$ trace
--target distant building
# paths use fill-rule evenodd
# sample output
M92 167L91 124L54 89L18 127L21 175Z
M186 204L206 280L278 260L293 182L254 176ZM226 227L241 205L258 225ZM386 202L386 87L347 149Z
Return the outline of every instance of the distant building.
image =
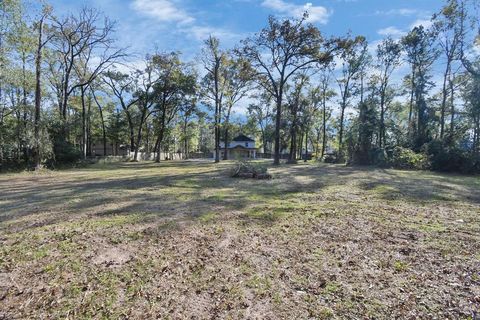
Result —
M235 137L232 141L228 143L227 148L227 159L255 159L257 151L255 140L248 137L242 134L238 135L240 136ZM223 158L225 149L225 143L220 141L220 157Z
M127 145L119 144L115 144L107 143L106 148L106 155L105 152L103 142L99 141L94 141L92 144L91 148L92 152L92 156L127 156L129 153L129 149Z

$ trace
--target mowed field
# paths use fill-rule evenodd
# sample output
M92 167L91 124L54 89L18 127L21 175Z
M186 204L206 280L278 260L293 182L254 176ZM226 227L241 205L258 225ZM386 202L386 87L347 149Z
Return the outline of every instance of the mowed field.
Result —
M208 162L186 162L97 164L86 168L36 174L26 173L0 175L0 319L395 319L473 319L476 311L480 311L480 178L420 172L348 167L313 163L273 167L268 170L275 176L272 180L245 180L230 178L228 172L233 163L225 162L218 165Z

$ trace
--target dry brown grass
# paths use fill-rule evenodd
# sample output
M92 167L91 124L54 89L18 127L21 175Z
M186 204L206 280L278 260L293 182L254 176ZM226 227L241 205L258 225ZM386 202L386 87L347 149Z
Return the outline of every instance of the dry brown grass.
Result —
M24 173L0 176L0 319L145 319L216 318L311 319L472 318L480 306L480 178L415 172L307 164L270 168L274 180L245 180L230 178L227 172L231 163L214 164L203 162L171 162L158 165L150 163L124 163L39 174Z

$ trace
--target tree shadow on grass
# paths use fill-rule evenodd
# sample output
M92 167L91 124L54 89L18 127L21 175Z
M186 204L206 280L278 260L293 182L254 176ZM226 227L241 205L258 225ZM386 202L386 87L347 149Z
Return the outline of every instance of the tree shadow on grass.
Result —
M43 225L49 225L77 219L102 218L118 215L134 214L151 218L165 219L180 218L194 221L206 214L214 212L218 218L231 211L242 211L280 199L288 199L296 194L321 192L323 188L349 185L362 191L372 193L384 200L399 199L407 201L428 200L460 200L477 203L480 199L479 191L475 187L475 183L464 183L455 176L445 176L434 174L419 174L402 171L314 164L282 165L278 167L269 167L274 176L274 180L245 180L228 177L229 164L216 165L207 162L173 161L159 164L147 163L118 163L106 165L107 169L94 167L71 172L67 176L60 175L57 182L50 177L39 178L19 177L14 186L8 187L8 181L0 181L0 230L19 231ZM268 223L277 221L259 216L248 219L251 222ZM356 190L347 188L345 192Z
M454 175L446 175L427 172L419 172L392 170L378 170L377 174L364 178L359 180L358 184L361 189L366 191L370 191L378 195L383 199L388 200L397 199L411 201L420 201L424 202L435 201L463 201L476 204L480 203L480 193L474 182L475 177L470 177Z

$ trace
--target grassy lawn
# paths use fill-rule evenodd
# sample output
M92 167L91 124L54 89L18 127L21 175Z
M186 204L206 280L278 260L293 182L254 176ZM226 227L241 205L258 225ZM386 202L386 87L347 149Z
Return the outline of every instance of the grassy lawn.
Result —
M138 163L118 163L42 174L25 173L0 175L0 319L187 319L358 319L427 318L471 319L474 311L480 311L480 178L429 173L322 165L312 163L270 168L274 180L245 180L228 178L230 163L191 162Z

